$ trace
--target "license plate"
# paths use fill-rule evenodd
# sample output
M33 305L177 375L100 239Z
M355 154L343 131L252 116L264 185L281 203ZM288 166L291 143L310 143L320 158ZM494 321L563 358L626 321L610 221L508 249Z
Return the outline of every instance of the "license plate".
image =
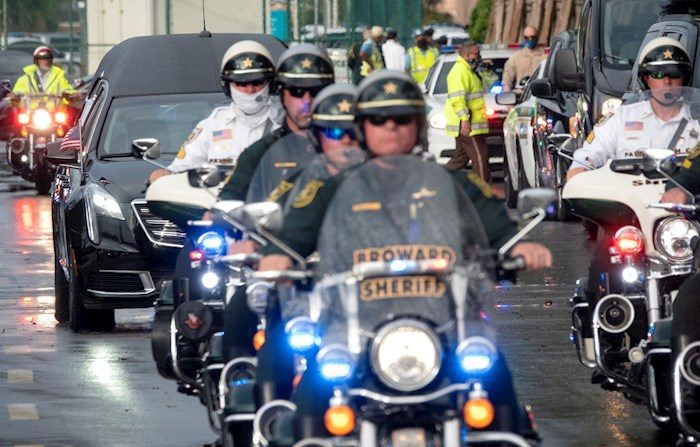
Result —
M427 443L426 439L425 430L421 428L406 428L404 429L394 430L392 433L392 447L427 447Z

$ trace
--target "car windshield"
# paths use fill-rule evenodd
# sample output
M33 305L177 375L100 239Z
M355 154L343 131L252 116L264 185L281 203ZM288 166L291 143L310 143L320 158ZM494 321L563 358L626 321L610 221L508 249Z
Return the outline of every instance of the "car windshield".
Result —
M159 139L164 154L175 154L198 122L210 114L215 107L223 105L225 99L222 93L200 93L195 94L160 95L156 96L118 98L113 101L106 119L105 125L98 149L100 156L123 156L131 153L131 144L134 139L151 137Z
M446 80L450 70L454 65L455 61L445 61L442 66L440 71L437 76L438 76L433 93L434 95L447 94L447 82ZM503 70L507 58L488 58L492 60L494 65L494 71L498 77L499 81L502 80Z
M663 8L669 0L608 0L603 2L601 10L600 45L601 58L605 67L627 70L633 65L647 29L658 20Z

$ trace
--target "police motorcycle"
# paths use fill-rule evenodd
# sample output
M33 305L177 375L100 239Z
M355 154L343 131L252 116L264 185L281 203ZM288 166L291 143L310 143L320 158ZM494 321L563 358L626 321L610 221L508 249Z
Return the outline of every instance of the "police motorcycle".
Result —
M460 193L449 188L454 182L445 171L434 165L417 164L411 157L397 156L367 162L342 183L326 213L318 244L319 262L313 292L303 298L297 296L279 306L300 309L299 299L306 299L307 313L302 315L287 314L285 320L290 346L304 353L306 370L302 373L300 389L306 379L315 381L312 387L327 391L322 397L314 396L314 405L328 406L322 422L299 412L295 402L275 400L258 409L253 422L255 445L342 446L456 446L489 444L527 446L538 443L530 412L516 407L515 400L500 396L503 389L512 391L510 379L495 340L495 332L484 312L485 306L480 292L489 280L488 268L495 258L500 269L523 268L519 260L506 259L505 253L545 217L545 209L557 198L552 190L532 190L524 193L521 208L526 218L536 217L496 254L484 250L483 234L474 211ZM275 280L302 279L308 272L294 271L252 273L252 278ZM385 166L400 168L401 178L389 179ZM381 202L367 201L373 187L385 197ZM319 422L329 437L318 438ZM295 445L292 432L301 433L301 439ZM456 222L468 222L462 229Z
M572 330L571 335L580 363L595 370L604 389L622 392L631 402L647 404L653 421L663 429L669 425L669 406L660 403L660 393L668 393L667 387L660 389L664 379L658 376L671 349L649 342L650 331L660 320L671 317L672 304L679 287L692 273L693 248L690 242L700 234L700 226L695 222L656 205L663 193L668 173L683 161L683 154L674 156L672 149L646 149L642 138L631 154L633 158L610 160L603 167L582 173L569 180L564 187L563 198L570 204L572 213L597 224L611 239L598 242L608 243L609 271L602 272L595 285L587 285L588 278L578 279L571 303ZM694 118L699 115L700 91L683 87L681 95ZM587 300L585 291L597 287L601 297L594 305ZM649 93L642 93L635 100L644 100Z
M35 182L36 188L39 194L47 194L55 173L55 167L46 161L45 157L47 144L63 137L68 130L74 119L75 110L64 104L64 100L72 100L77 97L69 92L61 96L41 94L36 94L15 96L12 101L16 111L16 121L15 134L8 143L8 160L13 169L17 171L23 179Z

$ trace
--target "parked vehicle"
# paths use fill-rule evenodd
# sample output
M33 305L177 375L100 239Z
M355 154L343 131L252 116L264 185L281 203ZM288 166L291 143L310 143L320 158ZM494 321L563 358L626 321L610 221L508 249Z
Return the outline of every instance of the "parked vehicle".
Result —
M278 40L266 35L231 34L150 36L129 39L116 46L103 58L79 120L82 150L78 153L50 154L49 160L59 165L52 197L55 261L56 318L61 322L68 321L75 331L91 327L110 330L114 325L114 309L132 307L151 307L164 281L172 276L176 257L184 239L184 233L172 222L154 216L144 201L145 182L153 167L142 160L133 159L131 148L132 141L139 138L158 138L165 158L172 157L197 123L226 100L219 82L221 56L230 45L241 39L254 39L266 45L274 56L278 56L285 46Z

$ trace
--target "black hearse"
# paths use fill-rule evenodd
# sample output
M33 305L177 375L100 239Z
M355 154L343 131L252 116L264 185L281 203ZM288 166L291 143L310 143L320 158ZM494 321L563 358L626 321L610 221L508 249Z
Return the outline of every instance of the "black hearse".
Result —
M199 34L138 37L126 40L110 50L102 60L79 119L81 149L73 156L52 151L48 159L59 166L52 195L55 265L56 318L60 322L69 321L72 330L91 329L111 330L114 326L114 309L152 306L163 280L171 278L176 257L184 236L175 224L151 214L145 202L145 181L154 167L146 162L132 157L131 146L134 139L152 137L160 141L166 164L168 155L172 158L195 125L215 108L227 102L220 84L220 65L224 52L231 44L244 39L256 40L266 46L275 59L287 47L272 36L247 34L211 34L204 32Z

